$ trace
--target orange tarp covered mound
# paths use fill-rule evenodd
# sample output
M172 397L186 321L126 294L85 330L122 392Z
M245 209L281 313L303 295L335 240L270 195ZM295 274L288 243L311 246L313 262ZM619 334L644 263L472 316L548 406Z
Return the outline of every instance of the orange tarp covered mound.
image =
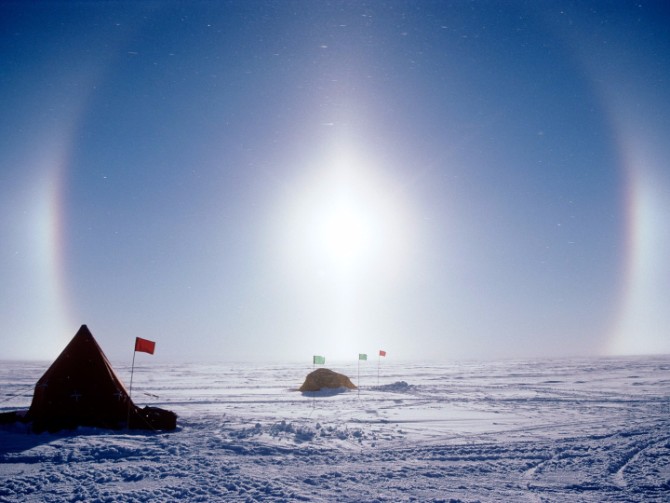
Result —
M351 389L356 389L356 387L347 376L324 368L320 368L307 375L303 384L299 389L299 391L318 391L325 388L330 389L334 389L343 387Z

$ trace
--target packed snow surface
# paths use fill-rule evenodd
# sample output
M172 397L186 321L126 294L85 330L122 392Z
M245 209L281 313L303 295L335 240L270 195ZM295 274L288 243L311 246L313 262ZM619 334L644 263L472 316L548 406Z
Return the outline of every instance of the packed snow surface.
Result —
M378 376L378 361L361 362L359 379L357 364L332 364L331 369L347 374L361 389L301 393L296 391L313 366L293 364L152 364L148 356L133 377L133 398L139 405L152 404L178 413L178 430L170 433L109 431L86 428L59 434L31 434L21 424L0 428L0 502L93 502L246 501L371 502L431 501L462 502L545 502L670 501L670 357L415 364L382 361ZM0 370L0 412L29 407L33 385L49 363L4 362ZM117 374L129 383L129 366L116 364Z

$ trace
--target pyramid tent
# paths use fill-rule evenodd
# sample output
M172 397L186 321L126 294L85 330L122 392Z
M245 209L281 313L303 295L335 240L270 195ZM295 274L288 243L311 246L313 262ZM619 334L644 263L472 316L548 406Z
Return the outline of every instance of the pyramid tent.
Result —
M25 419L32 423L34 431L57 431L64 428L74 428L78 426L88 426L117 429L127 427L149 429L174 429L176 425L176 415L171 412L149 407L140 410L132 401L124 386L86 325L82 325L77 333L36 384L32 403Z

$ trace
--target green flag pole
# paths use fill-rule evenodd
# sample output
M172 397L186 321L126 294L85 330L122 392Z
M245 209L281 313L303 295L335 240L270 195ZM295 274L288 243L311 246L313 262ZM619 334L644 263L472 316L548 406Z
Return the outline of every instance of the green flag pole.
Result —
M367 361L367 354L359 353L358 358L358 393L360 396L360 361L363 360Z

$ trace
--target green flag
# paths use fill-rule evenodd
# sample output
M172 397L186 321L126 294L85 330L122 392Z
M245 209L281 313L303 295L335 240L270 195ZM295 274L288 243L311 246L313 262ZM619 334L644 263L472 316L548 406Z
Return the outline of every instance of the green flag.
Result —
M324 356L314 355L313 358L313 364L325 364L325 358Z
M367 354L365 354L359 353L359 360L367 360Z

